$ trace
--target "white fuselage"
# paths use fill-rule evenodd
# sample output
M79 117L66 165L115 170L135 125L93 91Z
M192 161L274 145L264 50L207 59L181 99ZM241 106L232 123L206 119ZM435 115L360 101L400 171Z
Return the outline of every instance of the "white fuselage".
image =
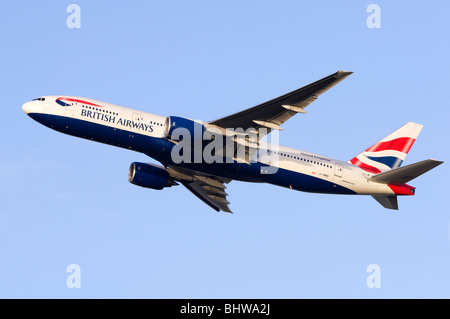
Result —
M166 117L145 112L87 98L68 96L46 96L38 100L34 100L23 105L23 110L37 121L49 127L68 134L117 146L145 153L166 165L170 162L165 136L166 128ZM349 163L337 160L324 156L278 145L268 145L267 149L260 149L254 156L254 163L248 164L239 163L210 165L205 163L197 163L193 166L183 165L192 169L232 179L269 183L298 190L323 193L379 195L396 195L389 185L370 181L370 177L375 175Z

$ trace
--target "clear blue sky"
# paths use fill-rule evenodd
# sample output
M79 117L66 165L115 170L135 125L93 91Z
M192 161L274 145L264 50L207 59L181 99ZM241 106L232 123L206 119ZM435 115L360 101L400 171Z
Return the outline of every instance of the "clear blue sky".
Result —
M2 45L0 81L2 104L0 167L0 297L53 298L373 298L450 297L449 135L450 42L449 1L322 1L255 1L75 1L81 8L81 29L69 29L66 25L68 1L15 1L3 3L0 31ZM21 111L21 104L38 96L60 94L88 97L154 113L212 120L264 102L341 69L356 72L310 105L308 115L299 115L285 124L279 143L344 160L349 159L410 120L425 125L405 164L433 157L448 162L411 183L418 188L416 197L401 198L399 212L386 211L370 197L315 195L266 185L231 182L228 187L233 214L216 213L181 186L154 192L131 185L127 180L128 167L132 161L153 161L144 155L60 134L32 121ZM381 7L381 29L368 29L366 7L373 2ZM372 263L381 266L381 288L368 289L366 268ZM81 269L81 289L66 287L68 264L78 264Z

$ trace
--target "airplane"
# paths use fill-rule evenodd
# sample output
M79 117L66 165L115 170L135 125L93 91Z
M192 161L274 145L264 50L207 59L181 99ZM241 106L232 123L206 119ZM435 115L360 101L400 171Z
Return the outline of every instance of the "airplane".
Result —
M271 184L303 192L335 194L370 195L385 208L398 210L398 196L410 196L415 194L415 187L405 184L444 162L430 159L405 166L401 166L423 127L419 124L409 122L351 159L344 161L267 142L267 136L272 132L272 136L282 130L281 125L295 115L307 113L305 109L323 93L349 76L354 72L340 71L274 99L216 120L205 122L177 116L162 116L87 98L63 95L43 96L23 104L22 110L34 120L54 130L74 136L146 154L161 164L135 162L130 165L127 178L132 184L146 188L159 190L181 184L216 211L231 212L226 191L226 184L233 180Z

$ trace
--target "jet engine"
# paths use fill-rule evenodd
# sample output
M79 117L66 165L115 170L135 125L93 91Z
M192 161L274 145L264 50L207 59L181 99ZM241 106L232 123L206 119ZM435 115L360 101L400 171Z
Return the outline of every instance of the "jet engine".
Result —
M194 137L199 137L201 141L205 128L201 122L181 117L174 116L170 116L166 118L165 127L165 135L170 139L174 141L180 141L186 138L186 134L193 142Z
M174 185L178 185L170 176L168 172L162 167L154 164L141 163L137 162L133 162L130 166L128 176L128 181L133 184L141 187L155 189L160 190L166 187L170 187Z

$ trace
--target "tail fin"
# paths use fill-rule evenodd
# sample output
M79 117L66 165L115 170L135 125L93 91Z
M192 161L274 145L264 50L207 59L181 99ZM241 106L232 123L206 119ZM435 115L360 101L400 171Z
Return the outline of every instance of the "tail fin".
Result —
M361 168L369 172L376 174L400 167L400 166L414 143L423 126L415 123L409 122L394 132L384 138L363 152L359 154L348 162Z

